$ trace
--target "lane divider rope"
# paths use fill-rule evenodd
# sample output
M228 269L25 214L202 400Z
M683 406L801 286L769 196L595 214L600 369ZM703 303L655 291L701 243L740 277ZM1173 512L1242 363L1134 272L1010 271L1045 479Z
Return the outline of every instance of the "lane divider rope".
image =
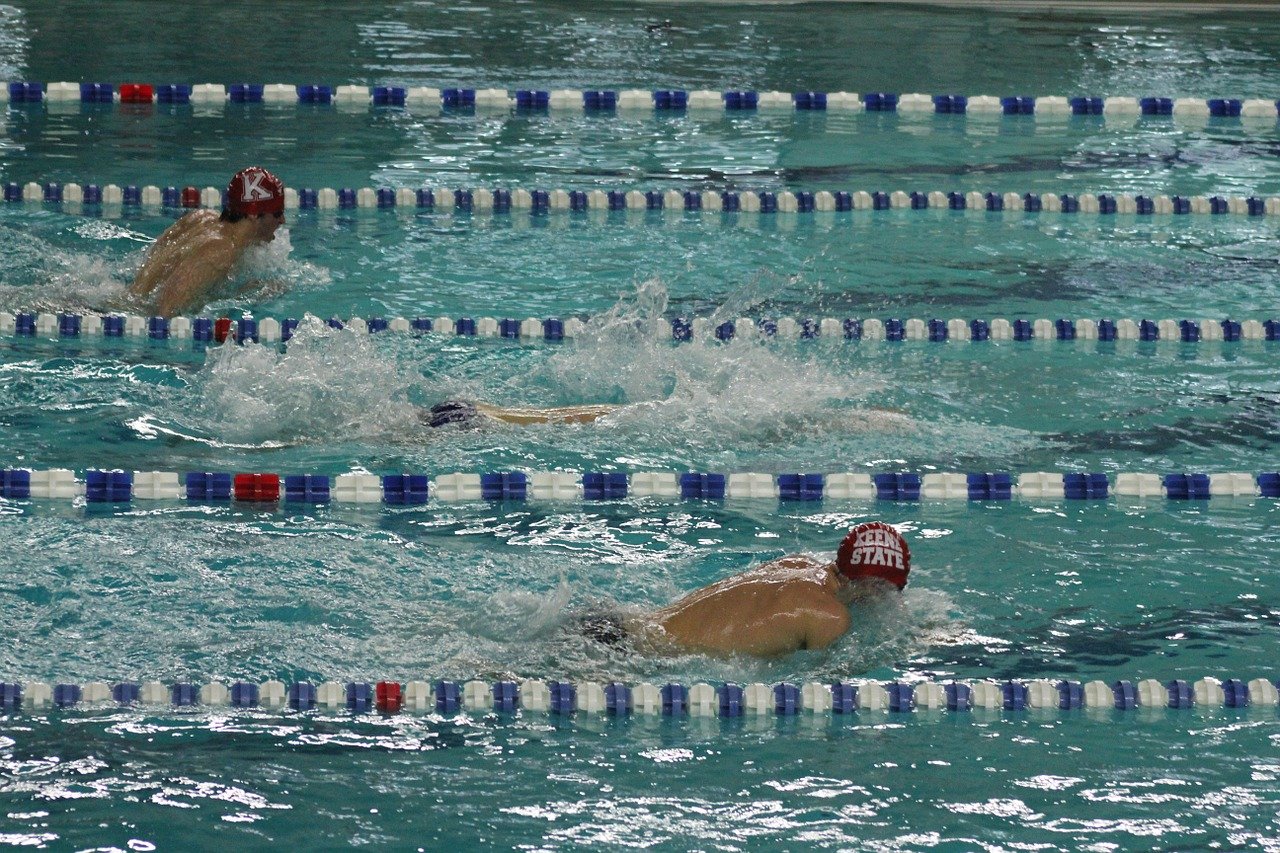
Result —
M782 501L907 501L940 500L990 501L1031 500L1106 500L1111 497L1206 501L1211 498L1280 498L1280 472L1120 472L1110 477L1103 472L1029 472L1016 475L1005 472L766 473L529 471L376 474L360 472L331 475L252 472L187 472L86 469L81 479L70 469L0 469L0 498L11 500L48 499L119 505L138 500L323 504L334 503L379 503L389 505L491 501L610 501L641 497L677 500L768 499Z
M408 681L293 683L278 681L221 683L101 682L86 683L0 682L0 711L14 712L128 705L376 713L510 713L520 711L564 715L584 714L710 717L887 714L933 711L957 712L1097 709L1101 710L1262 708L1273 709L1280 703L1276 682L1267 678L1218 680L1209 676L1196 681L1155 679L1078 682L1072 680L905 682L834 682L719 684L700 682L690 685L527 679L523 681Z
M57 103L200 104L334 105L364 110L373 107L481 108L524 111L563 110L608 113L631 110L752 112L757 111L823 111L1040 117L1095 116L1118 118L1173 116L1181 119L1230 118L1276 119L1280 113L1280 101L1272 99L1210 98L1146 96L1010 96L873 92L864 93L807 91L791 92L744 90L622 89L556 90L373 85L285 84L281 83L179 84L14 81L0 84L0 99L13 104Z
M1009 319L871 318L741 318L714 323L706 317L657 318L645 325L652 338L677 342L746 339L872 341L984 342L993 341L1175 341L1185 343L1280 340L1280 319L1170 319ZM378 317L319 320L310 314L302 318L206 317L146 317L139 315L0 311L0 336L49 339L140 338L151 340L189 340L208 343L288 343L302 323L321 322L334 329L348 329L361 334L391 333L531 341L559 341L575 339L591 331L591 321L578 318L413 317Z
M499 214L598 211L647 211L775 214L897 210L928 210L1152 216L1159 215L1234 215L1248 217L1280 216L1280 196L1225 194L1181 196L1116 193L1027 193L984 191L791 191L643 190L484 188L467 189L387 187L285 188L285 208L295 210L388 210ZM153 212L168 209L223 208L225 191L217 187L91 184L28 181L3 184L4 201L59 204L71 213L108 212L127 207Z

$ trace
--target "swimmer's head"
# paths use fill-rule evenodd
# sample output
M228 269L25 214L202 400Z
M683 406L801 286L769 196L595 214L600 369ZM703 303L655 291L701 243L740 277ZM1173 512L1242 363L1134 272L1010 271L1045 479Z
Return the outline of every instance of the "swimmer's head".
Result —
M280 179L268 171L258 166L253 166L241 170L234 175L227 188L225 213L236 219L268 215L282 217L284 210L284 185Z
M879 578L895 586L900 590L905 587L910 569L910 552L906 541L896 529L884 522L874 521L860 524L851 529L839 546L836 559L836 570L844 577L849 580L871 577Z

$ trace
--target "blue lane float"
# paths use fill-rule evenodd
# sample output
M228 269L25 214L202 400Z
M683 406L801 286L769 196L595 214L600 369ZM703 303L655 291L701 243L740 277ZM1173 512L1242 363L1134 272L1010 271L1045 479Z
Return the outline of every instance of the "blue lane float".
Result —
M974 319L954 318L740 318L715 322L707 317L674 317L657 319L632 327L657 339L679 343L693 341L774 340L963 343L1052 341L1069 342L1171 341L1185 343L1206 343L1280 340L1280 320L1275 318L1117 319L1101 318ZM441 317L360 317L320 319L308 314L301 318L155 317L19 311L15 313L0 310L0 337L82 341L97 338L126 338L213 343L287 343L304 322L364 334L392 333L415 336L442 336L527 342L561 342L592 333L591 318Z
M183 472L86 469L80 477L71 469L0 468L0 498L7 501L66 500L95 504L128 504L139 501L290 503L313 505L364 503L403 506L449 503L547 501L578 502L654 499L674 501L772 500L785 503L813 501L910 502L933 501L1005 502L1013 500L1103 501L1113 498L1156 498L1174 501L1200 501L1225 498L1280 499L1280 472L1122 472L1108 476L1101 472L837 472L833 473L521 471L385 474L357 472L337 474L283 474L264 472Z
M194 683L0 681L0 714L42 713L156 707L208 712L267 711L349 714L547 714L564 717L585 716L716 717L883 716L934 719L948 714L1023 714L1046 712L1252 709L1274 714L1280 698L1273 678L1244 679L1205 677L1193 682L1184 679L1088 681L1049 679L994 681L895 682L853 681L788 683L639 683L527 679L522 681L438 680L286 683L280 680Z
M524 89L335 84L327 82L201 84L15 81L0 85L0 100L15 105L50 104L162 104L208 106L259 104L279 106L317 105L368 111L372 108L422 108L454 112L472 110L614 112L644 110L664 112L730 111L865 112L923 116L939 114L973 117L1033 116L1043 118L1094 116L1114 120L1169 117L1183 120L1228 119L1258 119L1275 121L1280 114L1280 101L1270 98L1072 95L985 95L867 92L647 89Z
M907 210L983 213L1130 216L1232 215L1242 217L1280 216L1280 197L1221 193L1193 196L1112 192L1086 193L918 190L756 190L598 189L375 187L287 187L285 191L285 207L290 210L319 211L395 210L400 212L538 216L554 213L598 211L768 215ZM27 181L3 183L3 198L7 203L56 204L75 214L111 215L125 208L154 214L196 208L217 209L224 205L224 191L217 187L96 184Z

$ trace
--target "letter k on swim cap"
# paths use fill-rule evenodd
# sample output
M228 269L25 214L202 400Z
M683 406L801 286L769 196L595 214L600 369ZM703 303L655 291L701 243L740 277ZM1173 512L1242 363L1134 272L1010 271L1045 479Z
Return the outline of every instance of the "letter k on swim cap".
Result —
M884 522L874 521L860 524L851 529L839 546L836 561L837 570L847 578L878 577L894 585L900 590L905 587L910 569L910 552L906 541L898 531Z
M227 188L227 209L233 214L247 216L284 213L284 185L278 177L258 166L252 166L237 172L231 180Z

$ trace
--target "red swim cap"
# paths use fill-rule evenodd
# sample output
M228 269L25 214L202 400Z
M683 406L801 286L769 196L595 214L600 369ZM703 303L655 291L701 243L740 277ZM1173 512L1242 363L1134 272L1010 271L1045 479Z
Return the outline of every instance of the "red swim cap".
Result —
M905 587L910 569L910 552L906 541L898 531L884 522L874 521L860 524L851 529L839 546L836 561L837 570L850 580L865 577L878 577L894 585L900 590Z
M227 188L227 210L233 214L247 216L284 213L284 185L280 179L261 167L253 166L241 170L234 175Z

